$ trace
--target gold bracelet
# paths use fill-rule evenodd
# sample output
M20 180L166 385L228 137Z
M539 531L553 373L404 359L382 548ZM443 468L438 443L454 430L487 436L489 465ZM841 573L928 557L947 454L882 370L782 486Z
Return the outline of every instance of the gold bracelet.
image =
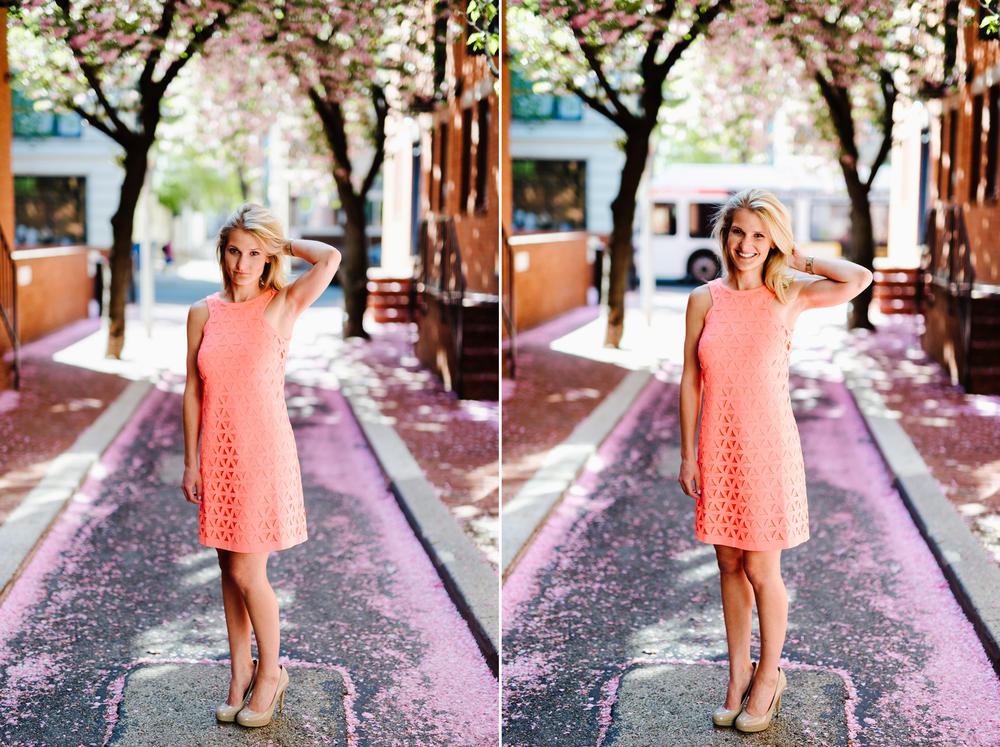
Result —
M806 272L811 275L815 274L813 270L813 262L815 258L814 256L808 256L806 262Z
M292 239L288 239L286 246L286 253L290 256L294 257L294 255L292 249Z

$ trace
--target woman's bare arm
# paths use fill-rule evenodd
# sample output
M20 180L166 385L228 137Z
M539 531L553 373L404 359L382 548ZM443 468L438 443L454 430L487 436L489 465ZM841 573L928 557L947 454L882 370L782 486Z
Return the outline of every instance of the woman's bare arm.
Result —
M796 278L796 284L802 282L801 289L794 300L801 310L836 306L847 302L854 298L872 282L873 276L869 270L847 260L817 257L813 259L812 270L816 277ZM789 268L807 273L807 258L797 247L793 247L792 254L789 258Z
M705 318L712 305L711 291L706 285L693 290L688 300L686 315L686 334L684 346L684 361L680 389L681 464L679 478L684 493L691 497L697 498L701 491L701 474L697 464L696 433L702 398L702 375L698 353L698 346L704 326Z
M296 318L307 308L318 299L330 284L341 262L341 253L335 248L319 241L296 239L290 242L291 255L308 261L312 266L288 286L284 303L284 313Z
M187 323L187 339L188 343L186 367L186 380L183 398L183 428L185 445L184 452L184 475L182 481L182 490L188 502L200 504L202 497L202 483L199 461L199 439L201 431L202 401L202 383L197 363L197 358L205 326L210 316L206 300L200 300L190 307Z

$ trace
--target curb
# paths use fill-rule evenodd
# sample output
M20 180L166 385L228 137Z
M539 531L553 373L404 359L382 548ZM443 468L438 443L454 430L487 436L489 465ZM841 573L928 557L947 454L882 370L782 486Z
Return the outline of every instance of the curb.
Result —
M0 602L4 599L15 581L56 519L79 488L92 468L153 388L153 383L147 379L132 382L78 438L70 448L54 459L40 483L31 490L24 500L10 515L0 529Z
M939 565L957 601L971 622L995 671L1000 675L1000 570L944 495L910 438L886 406L882 397L874 388L872 379L849 352L840 349L834 356L834 361L843 371L845 382L909 512Z
M345 386L342 391L367 441L389 482L389 487L443 582L450 597L469 627L494 676L499 677L500 631L499 627L498 580L493 568L460 527L447 508L439 499L403 440L386 420L378 406L360 386Z
M502 535L501 562L502 576L504 581L516 566L547 519L577 478L587 461L592 456L635 401L654 375L648 370L636 370L629 373L589 416L579 423L567 439L549 451L542 464L517 494L501 509Z

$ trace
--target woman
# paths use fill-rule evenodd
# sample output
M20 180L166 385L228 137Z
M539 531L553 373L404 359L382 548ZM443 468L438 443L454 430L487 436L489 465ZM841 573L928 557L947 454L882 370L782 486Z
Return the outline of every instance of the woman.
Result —
M280 220L268 209L248 202L236 210L220 230L217 251L223 277L223 291L193 304L188 314L187 378L183 402L185 466L182 488L188 502L199 504L199 542L218 551L231 660L231 679L228 700L215 711L218 720L262 727L270 722L277 701L282 704L289 675L279 664L279 608L265 571L269 553L299 544L307 539L301 480L295 443L284 400L284 370L295 319L328 288L341 260L338 250L317 241L285 240ZM282 254L304 259L313 266L286 286ZM251 660L251 631L256 635L259 661Z
M789 354L794 324L803 310L846 304L872 282L872 272L846 260L806 257L794 246L788 213L772 193L752 188L733 196L716 217L713 234L720 243L727 275L693 291L687 305L684 362L680 394L682 457L679 479L685 493L696 500L696 539L716 546L730 665L727 699L713 714L713 723L750 732L766 730L779 708L786 677L779 667L787 620L787 595L780 573L780 553L809 539L806 488L801 448L788 391ZM760 632L760 662L751 663L751 612L756 598ZM789 275L789 268L805 275Z

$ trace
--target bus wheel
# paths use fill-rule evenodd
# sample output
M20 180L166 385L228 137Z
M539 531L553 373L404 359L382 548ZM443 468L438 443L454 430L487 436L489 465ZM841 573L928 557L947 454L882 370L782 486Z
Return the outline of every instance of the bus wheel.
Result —
M695 252L690 258L688 264L688 274L698 283L706 283L718 277L722 268L721 263L717 255L713 251L703 249Z

